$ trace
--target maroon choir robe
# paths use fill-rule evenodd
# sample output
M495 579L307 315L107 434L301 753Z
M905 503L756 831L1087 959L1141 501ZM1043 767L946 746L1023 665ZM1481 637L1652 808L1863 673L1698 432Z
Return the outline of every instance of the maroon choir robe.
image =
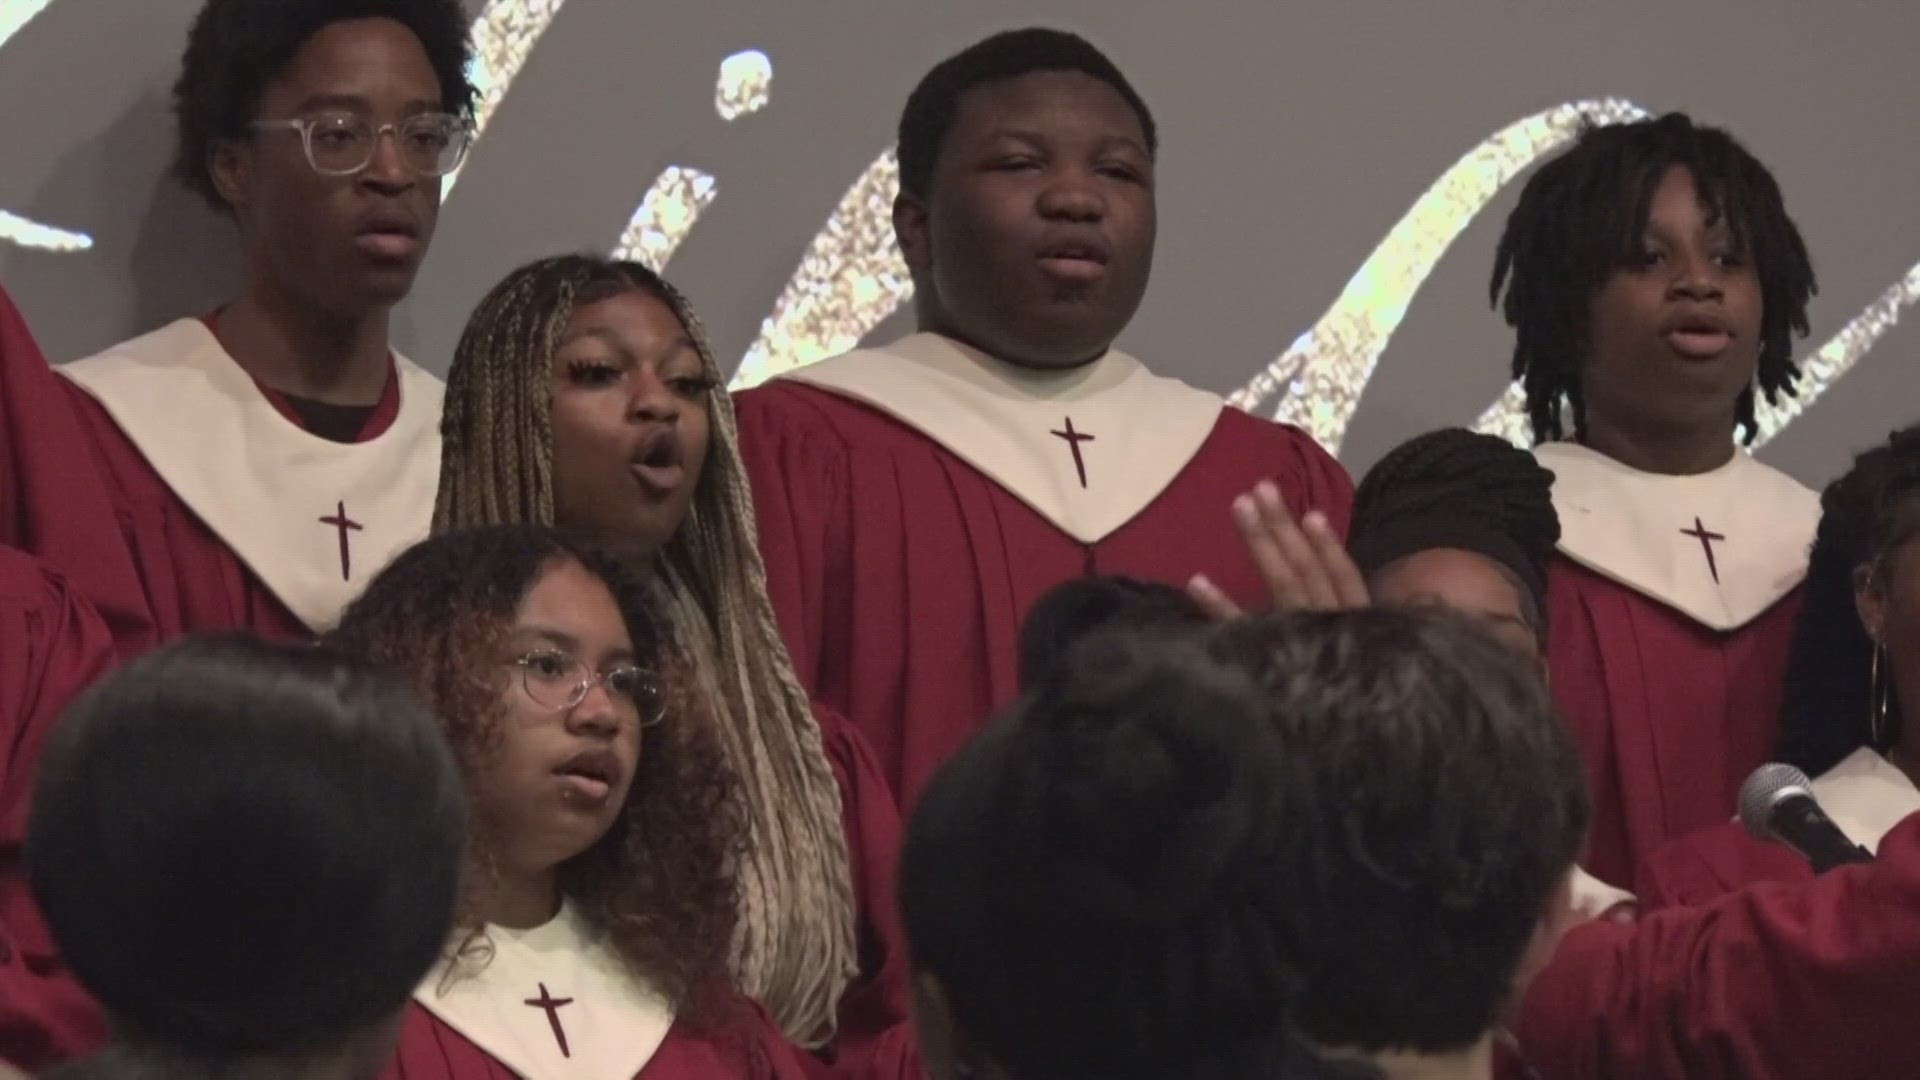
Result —
M1582 866L1610 884L1632 889L1635 869L1656 847L1672 839L1725 821L1733 814L1741 782L1768 757L1776 740L1783 681L1806 561L1819 511L1816 494L1742 452L1710 474L1677 477L1640 473L1573 443L1537 447L1538 459L1556 474L1553 496L1564 534L1549 576L1549 672L1555 696L1582 750L1594 807L1591 843Z
M437 482L441 383L397 356L386 402L375 410L359 443L334 443L307 433L283 401L263 390L227 355L204 320L182 320L94 357L55 369L45 362L11 303L0 294L0 541L33 553L60 569L106 618L123 660L194 631L245 628L273 637L302 637L324 626L392 555L427 533Z
M1219 398L1153 374L1117 350L1073 372L1041 373L1015 368L936 334L915 334L886 347L825 360L736 396L743 456L752 482L771 595L801 679L820 701L849 717L871 744L906 810L937 767L995 710L1016 696L1016 635L1031 604L1048 589L1079 574L1119 574L1180 585L1202 572L1248 608L1266 607L1265 589L1230 515L1231 502L1263 479L1276 481L1293 513L1321 509L1344 536L1352 486L1343 468L1305 433L1228 408Z
M911 981L905 938L895 899L897 870L904 829L890 789L869 746L850 722L826 709L815 707L825 753L839 783L857 918L860 975L842 997L835 1036L825 1054L844 1075L858 1075L887 1032L910 1021Z
M99 1010L60 965L49 934L30 896L22 855L33 777L49 732L71 698L106 671L112 660L112 638L103 620L61 576L20 551L0 546L0 1059L32 1072L101 1044L107 1032Z
M788 1043L762 1009L740 1000L729 1017L691 1029L564 903L555 920L525 931L488 926L485 953L466 950L468 960L439 961L417 989L405 1019L397 1055L382 1080L708 1080L800 1080L825 1071Z
M1817 1078L1908 1080L1920 1074L1920 1026L1913 1021L1914 1001L1920 998L1920 817L1909 817L1882 841L1877 862L1846 867L1800 883L1762 882L1703 905L1669 908L1630 925L1592 922L1573 931L1527 994L1518 1033L1526 1055L1542 1076L1556 1080L1807 1080Z
M1739 822L1728 822L1672 842L1656 850L1640 872L1643 912L1670 906L1704 903L1759 881L1804 882L1814 877L1809 861L1785 845L1757 840ZM1904 773L1871 749L1861 748L1812 782L1814 796L1837 827L1854 842L1874 853L1892 828L1920 809L1920 791Z

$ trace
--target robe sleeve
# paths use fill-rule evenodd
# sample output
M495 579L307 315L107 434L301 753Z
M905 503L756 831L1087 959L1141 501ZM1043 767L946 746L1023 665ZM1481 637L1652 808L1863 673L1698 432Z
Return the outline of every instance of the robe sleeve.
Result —
M1573 931L1526 996L1519 1034L1527 1056L1542 1075L1564 1080L1610 1077L1769 1080L1843 1076L1856 1080L1920 1076L1920 1029L1912 1021L1912 1004L1920 987L1920 814L1889 833L1874 863L1846 867L1804 883L1764 882L1706 905L1675 908L1643 918L1633 927L1593 922Z
M909 1019L910 979L904 933L896 905L895 885L904 829L890 789L866 741L848 721L829 710L816 707L826 752L840 785L847 842L855 890L861 973L842 999L832 1057L838 1071L858 1070L857 1063L884 1033Z
M847 450L832 429L830 419L815 406L776 383L744 392L735 399L741 452L754 499L760 547L766 564L769 594L800 681L811 692L820 692L826 660L845 648L843 629L847 610L852 498Z
M1310 509L1316 509L1325 514L1337 535L1344 540L1349 536L1354 497L1354 485L1346 468L1303 430L1288 425L1286 429L1292 436L1290 460L1279 471L1281 487L1294 514L1298 516Z
M30 891L23 856L33 775L49 734L62 711L79 692L108 668L113 644L104 622L65 580L18 550L0 547L0 1015L0 1058L31 1071L96 1048L107 1035L100 1010L59 961Z

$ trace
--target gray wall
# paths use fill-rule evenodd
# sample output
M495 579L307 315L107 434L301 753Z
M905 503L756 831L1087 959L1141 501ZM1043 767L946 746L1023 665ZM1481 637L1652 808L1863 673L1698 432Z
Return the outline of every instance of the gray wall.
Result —
M1573 99L1616 96L1728 125L1777 170L1821 273L1810 352L1920 262L1920 141L1911 136L1920 12L1907 0L1818 4L1805 0L1614 0L1610 3L1201 0L1182 5L1051 0L869 3L859 0L567 0L499 108L451 198L419 286L398 321L402 348L441 370L467 310L486 287L520 261L562 249L610 249L657 173L676 164L716 175L720 193L668 267L708 320L724 357L740 357L848 184L888 145L899 106L917 76L942 56L992 29L1043 22L1088 32L1130 73L1162 121L1161 240L1153 290L1123 345L1165 370L1224 393L1238 388L1320 317L1375 246L1435 179L1489 134L1520 118ZM0 209L91 235L91 250L66 255L0 242L0 280L23 307L50 356L69 359L222 298L233 286L231 230L162 177L171 137L166 95L195 0L54 0L0 49ZM1472 421L1502 388L1509 338L1485 299L1493 240L1516 191L1510 184L1456 239L1413 300L1353 417L1341 455L1358 470L1399 439L1435 425ZM1837 472L1852 450L1916 414L1915 331L1900 325L1763 454L1814 484ZM722 57L747 47L766 51L775 68L770 106L729 124L713 110L714 74ZM0 32L46 0L0 0Z

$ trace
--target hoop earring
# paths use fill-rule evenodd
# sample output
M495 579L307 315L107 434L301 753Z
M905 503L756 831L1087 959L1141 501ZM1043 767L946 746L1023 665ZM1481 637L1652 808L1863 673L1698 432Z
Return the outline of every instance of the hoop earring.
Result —
M1873 657L1870 675L1869 719L1870 740L1874 749L1880 750L1886 747L1886 723L1890 705L1890 680L1883 681L1881 674L1882 662L1885 652L1884 647L1876 646Z

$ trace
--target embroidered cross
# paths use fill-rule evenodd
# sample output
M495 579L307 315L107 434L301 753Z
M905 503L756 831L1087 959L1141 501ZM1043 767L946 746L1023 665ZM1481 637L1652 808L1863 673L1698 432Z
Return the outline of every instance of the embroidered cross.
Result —
M338 531L341 567L343 580L350 580L350 559L349 530L356 531L362 530L363 526L347 517L344 507L344 502L340 500L337 504L336 514L318 519L320 523L336 526Z
M1698 516L1696 516L1693 529L1679 530L1682 534L1698 538L1705 554L1713 580L1718 584L1720 580L1718 576L1717 563L1712 545L1713 541L1721 541L1727 539L1724 535L1707 530Z
M1070 416L1065 419L1065 430L1051 430L1050 434L1066 440L1071 450L1079 481L1083 488L1087 488L1087 474L1079 443L1095 441L1095 436L1075 431Z
M564 1030L558 1015L559 1008L573 1002L572 998L553 998L543 983L539 983L540 997L533 999L527 999L522 1003L528 1006L541 1008L546 1012L551 1027L563 1057L570 1058L570 1051Z

